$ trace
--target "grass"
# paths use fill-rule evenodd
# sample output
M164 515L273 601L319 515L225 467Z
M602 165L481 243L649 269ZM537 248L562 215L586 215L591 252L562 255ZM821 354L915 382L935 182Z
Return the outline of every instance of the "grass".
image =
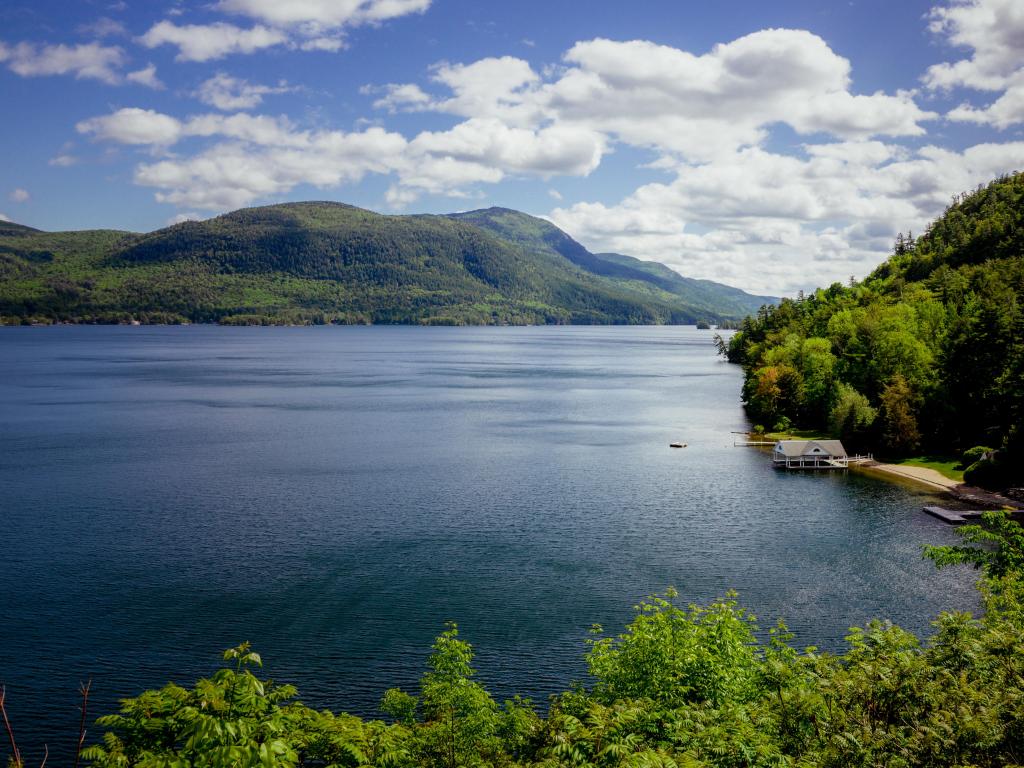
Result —
M895 464L933 469L949 479L959 482L963 482L963 471L960 467L960 459L957 457L925 456L907 458L894 462Z
M832 436L824 432L812 430L802 430L790 429L790 430L779 432L766 432L760 435L750 431L750 439L767 440L775 441L780 440L790 440L794 439L805 440L820 440L833 439Z

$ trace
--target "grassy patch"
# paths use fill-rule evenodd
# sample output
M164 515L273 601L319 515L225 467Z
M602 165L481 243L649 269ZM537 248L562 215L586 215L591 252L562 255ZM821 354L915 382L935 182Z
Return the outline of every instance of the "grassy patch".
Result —
M820 440L835 439L830 435L821 431L792 429L784 432L767 432L761 435L751 432L750 439L759 439L775 441L780 440Z
M894 462L895 464L927 468L935 470L944 476L958 482L963 482L963 471L960 467L960 459L956 457L928 456L920 456L909 458Z

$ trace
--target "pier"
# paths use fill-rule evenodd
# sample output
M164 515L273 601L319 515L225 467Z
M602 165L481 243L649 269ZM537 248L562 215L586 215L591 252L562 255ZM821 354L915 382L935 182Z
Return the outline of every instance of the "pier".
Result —
M963 511L957 510L953 510L937 506L926 506L922 508L924 512L948 524L955 525L961 525L979 520L984 511L974 510Z
M924 506L923 511L928 514L951 525L962 525L979 521L984 512L989 510L953 510L938 506ZM1009 510L1012 517L1020 522L1024 516L1024 510Z

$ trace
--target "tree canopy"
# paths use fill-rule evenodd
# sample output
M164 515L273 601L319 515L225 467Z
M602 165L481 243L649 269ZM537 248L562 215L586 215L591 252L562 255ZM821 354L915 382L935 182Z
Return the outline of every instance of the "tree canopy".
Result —
M920 237L898 236L893 255L861 283L844 286L838 283L797 300L787 299L744 321L739 332L720 346L729 359L745 367L744 403L753 422L771 429L780 424L830 432L852 443L852 449L866 446L883 455L898 457L921 451L956 456L975 446L992 446L998 452L976 463L974 481L1001 486L1024 481L1024 174L1012 174L968 194L956 196L948 209Z

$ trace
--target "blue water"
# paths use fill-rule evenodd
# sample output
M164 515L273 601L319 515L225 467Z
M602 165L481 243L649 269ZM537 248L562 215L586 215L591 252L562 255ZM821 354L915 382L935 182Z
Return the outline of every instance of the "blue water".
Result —
M640 598L674 584L687 599L706 600L734 587L766 627L784 616L802 643L839 650L848 627L879 616L924 634L937 611L974 607L973 574L935 570L920 558L920 544L950 542L952 531L919 511L935 498L908 487L850 474L788 474L772 470L767 454L732 446L733 432L747 426L738 400L742 372L716 358L708 333L685 327L374 328L58 327L0 329L0 681L7 683L9 711L27 759L46 741L59 753L75 742L77 681L92 677L95 714L112 711L117 699L172 680L185 684L214 669L222 649L249 639L264 656L268 676L298 684L304 702L372 715L383 691L394 684L414 689L433 639L450 619L476 648L480 679L498 698L518 693L540 700L585 676L583 639L594 621L618 630Z

